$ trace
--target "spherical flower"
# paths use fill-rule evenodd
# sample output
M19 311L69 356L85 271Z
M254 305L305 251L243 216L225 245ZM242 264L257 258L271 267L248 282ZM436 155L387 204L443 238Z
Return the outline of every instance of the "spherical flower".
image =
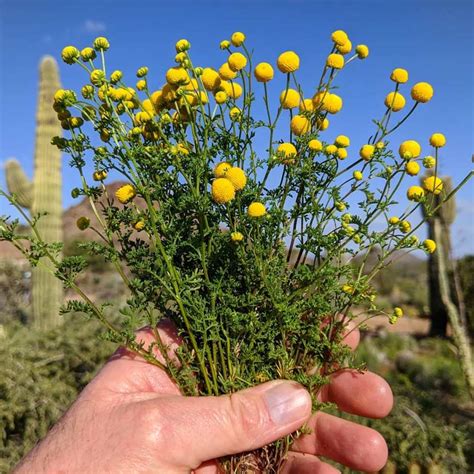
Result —
M75 61L80 58L80 53L78 49L76 47L72 46L68 46L62 49L61 56L64 62L68 64L74 64Z
M350 146L350 138L344 135L338 135L335 140L335 144L339 147L346 147Z
M357 181L359 181L363 179L363 175L361 171L354 171L353 174L354 179Z
M123 74L122 71L118 70L114 70L116 71L113 71L110 77L110 82L114 84L118 83L122 78Z
M236 231L231 233L231 240L234 242L239 242L243 240L244 238L243 234L240 232Z
M419 82L412 87L411 92L411 96L416 102L425 103L431 100L434 94L433 87L429 83L423 82Z
M243 91L242 86L239 84L235 82L227 83L222 81L221 85L224 89L228 96L236 100L237 99L242 95Z
M411 176L415 176L419 173L420 169L420 165L415 161L414 161L411 160L406 163L405 168L406 173Z
M295 115L291 120L290 124L290 128L293 133L298 136L300 136L304 134L309 132L311 128L311 124L309 120L304 116L302 115Z
M241 109L237 107L230 108L229 115L232 121L238 121L240 118L242 113Z
M339 202L341 201L335 203L335 205L336 209L341 212L345 210L346 210L346 204L343 202Z
M381 141L380 141L378 142L377 142L375 146L376 146L376 148L380 150L385 148L385 143Z
M84 120L80 117L71 117L69 120L69 124L71 129L80 127L84 124Z
M77 219L76 224L77 228L82 231L86 230L90 225L90 219L84 216L82 216Z
M423 165L426 169L430 169L434 167L436 164L436 160L434 157L430 156L426 156L423 160Z
M244 171L238 167L233 167L226 172L225 177L227 179L231 182L234 187L236 191L242 190L245 186L247 182L247 178Z
M342 69L344 65L344 58L341 54L333 53L327 57L326 64L326 66L331 68L338 69Z
M313 139L308 142L308 147L310 150L318 152L322 150L322 144L319 140L315 139Z
M201 78L204 88L209 91L214 91L219 87L221 83L221 79L218 73L214 69L210 68L204 68Z
M190 79L188 72L183 68L179 66L169 68L166 74L166 79L167 83L174 86L183 85L189 83Z
M85 62L92 60L94 60L96 57L96 53L94 49L90 47L85 47L87 48L83 48L80 53L81 59Z
M138 231L140 231L144 229L145 227L145 221L142 219L140 219L133 224L133 228Z
M235 198L235 190L234 186L231 181L226 178L218 178L213 181L211 189L212 197L215 202L222 204L229 202Z
M222 79L227 80L231 80L236 78L237 74L236 72L231 69L228 63L224 63L219 69L219 74Z
M217 103L220 104L224 103L227 99L228 98L227 94L223 91L219 91L214 96Z
M429 141L432 146L437 148L445 146L446 142L446 140L445 136L441 133L436 133L432 134Z
M355 293L355 290L353 286L348 284L344 284L341 288L343 292L350 295Z
M349 39L347 34L345 31L341 30L336 30L331 34L331 38L333 42L337 45L342 45L346 43Z
M245 68L247 64L247 59L242 53L238 52L231 54L228 59L228 63L231 70L235 72L239 71Z
M295 147L292 143L280 143L276 151L279 156L280 154L282 163L287 164L291 164L295 162L295 158L297 153L297 151Z
M424 189L420 186L414 185L409 188L407 192L407 197L409 200L418 202L422 200L425 195Z
M399 148L399 154L401 158L409 160L410 159L419 157L421 153L421 147L417 141L413 140L409 140L402 142Z
M273 79L274 75L274 71L273 68L270 64L265 62L261 62L255 67L254 74L258 82L262 82L265 83Z
M93 45L94 49L98 51L101 50L105 51L109 49L110 45L106 37L98 37L94 40Z
M324 150L324 152L328 155L332 155L336 154L338 150L336 146L331 144L332 145L327 145Z
M98 170L100 171L95 171L93 174L93 180L96 181L101 181L105 180L107 176L107 172L104 170Z
M261 217L265 215L267 211L264 204L260 202L252 202L249 206L247 212L250 217L255 218Z
M177 53L186 51L190 49L191 45L189 41L185 39L181 39L177 41L175 45L176 51Z
M408 71L402 68L395 68L392 72L390 76L391 80L397 83L406 83L408 80Z
M386 96L385 101L385 106L395 112L399 111L404 108L406 102L404 96L398 92L391 92Z
M231 41L234 46L238 47L242 45L246 38L245 34L241 32L234 32L231 37Z
M425 178L423 181L423 187L424 187L426 191L430 192L436 195L440 194L443 189L443 181L439 178L436 176L432 176Z
M277 62L277 66L280 71L284 73L289 73L294 72L299 69L300 59L298 55L293 51L287 51L279 55Z
M355 50L357 54L359 59L364 59L368 57L369 53L369 48L365 45L361 44L356 46L356 50Z
M137 90L142 91L146 89L146 84L147 86L146 80L142 80L144 79L137 81L136 86Z
M329 113L334 114L338 112L342 109L343 103L342 98L335 94L328 93L325 98L324 101L322 108L328 112Z
M395 225L399 223L400 221L399 217L395 216L393 216L389 218L388 221L391 225Z
M336 49L340 52L338 53L345 55L349 53L352 49L352 42L349 40L347 40L344 44L340 45L336 45Z
M187 57L185 52L180 52L175 55L175 62L182 65L186 61Z
M375 147L373 145L367 144L362 146L359 152L360 157L366 161L372 160L371 159L375 151Z
M437 246L435 241L431 239L427 239L423 241L423 247L425 248L426 252L431 254L435 252Z
M316 122L318 129L319 130L323 131L327 129L329 126L329 121L327 118L321 119L323 118L318 118Z
M299 111L302 112L310 112L314 110L314 105L312 99L304 99L300 102L299 107Z
M219 47L220 45L220 49L224 50L229 48L230 46L230 41L226 40L222 40L224 41L221 41Z
M395 307L393 311L393 313L397 318L402 317L404 313L403 312L402 308L398 307Z
M115 195L119 201L123 204L125 204L131 201L136 195L136 191L134 187L130 184L127 184L122 186L116 191Z
M105 80L105 75L102 69L94 69L90 74L90 80L93 85L97 86L97 87L102 85Z
M225 177L226 173L232 168L232 165L226 162L222 162L218 164L217 164L215 168L214 169L214 173L215 177L219 178L221 177Z
M336 154L339 159L342 160L346 159L348 155L347 149L342 147L340 147L339 149L338 147Z
M411 225L409 221L405 220L399 222L399 228L402 233L409 233L411 230Z
M299 92L293 89L285 89L287 90L282 91L280 95L280 103L284 109L290 109L298 107L300 100L300 96Z
M93 97L94 91L93 87L90 85L86 85L81 88L81 94L85 99L89 99Z

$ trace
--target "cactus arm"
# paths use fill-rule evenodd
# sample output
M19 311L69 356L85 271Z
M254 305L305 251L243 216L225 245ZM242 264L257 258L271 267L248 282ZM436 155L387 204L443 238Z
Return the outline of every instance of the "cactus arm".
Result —
M10 193L15 195L17 201L20 206L31 209L33 202L33 185L26 175L18 161L14 159L7 160L5 167L5 171L7 187Z

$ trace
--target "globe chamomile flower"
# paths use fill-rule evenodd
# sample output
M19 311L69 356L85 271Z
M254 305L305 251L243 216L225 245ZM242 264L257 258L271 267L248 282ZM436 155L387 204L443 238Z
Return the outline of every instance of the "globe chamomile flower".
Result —
M85 47L87 48L83 48L80 53L81 59L85 62L94 60L96 57L96 53L94 49L90 47Z
M142 231L145 227L145 221L143 219L139 219L133 224L133 228L138 231Z
M406 163L405 168L406 173L411 176L415 176L418 174L420 170L420 165L415 161L411 160Z
M302 115L295 115L291 120L290 124L290 128L293 133L297 136L300 136L304 134L309 132L311 128L311 123L309 119Z
M240 108L238 107L234 107L230 109L229 114L230 118L234 121L238 121L241 117L242 116L242 112Z
M92 176L94 181L99 181L97 182L103 181L105 180L107 176L107 172L104 170L97 170L99 171L95 171Z
M308 148L313 151L318 152L322 150L323 147L322 142L316 139L313 139L308 142Z
M231 240L234 242L240 242L244 239L244 235L241 232L235 231L231 233Z
M256 218L264 216L267 213L266 208L264 204L260 202L252 202L249 206L247 212L249 216L249 217Z
M235 190L238 191L242 190L245 186L247 182L247 178L244 171L239 167L231 167L225 174L225 178L229 180L233 185Z
M399 226L400 231L405 234L410 232L412 227L410 222L406 220L401 220L403 221L400 221L398 226Z
M430 101L434 94L433 87L429 83L425 82L419 82L412 87L411 91L411 95L412 99L416 101L416 102L425 103Z
M391 92L386 96L385 101L385 106L395 112L402 110L404 107L406 102L405 99L401 93L397 92Z
M341 54L333 53L327 57L326 62L326 66L331 68L338 69L342 69L344 66L344 58Z
M222 79L227 80L231 80L236 78L237 76L237 72L233 71L230 67L228 63L226 61L219 69L219 74L221 78Z
M402 142L399 148L399 153L400 157L407 160L419 157L421 153L421 147L417 141L413 140L407 140Z
M227 98L228 98L227 94L223 91L218 91L214 96L215 99L218 104L222 104L222 103L226 102Z
M331 144L325 147L324 152L328 155L334 155L336 152L337 154L338 149L335 145Z
M390 76L390 79L395 82L401 84L406 83L408 80L408 72L406 69L400 68L395 68L392 72Z
M322 105L322 109L326 111L331 114L335 114L341 110L343 105L343 102L341 97L335 94L329 93L326 96Z
M437 247L437 246L435 241L431 239L427 239L423 241L423 246L426 252L430 254L434 253Z
M290 109L298 107L298 106L300 102L300 93L297 91L293 89L287 89L283 91L282 91L280 95L280 103L283 109Z
M357 55L359 59L364 59L368 57L369 53L369 49L367 45L361 44L359 45L357 45L355 50Z
M205 89L209 91L214 91L220 86L221 82L221 78L218 73L218 72L211 68L204 68L201 76L201 80Z
M136 195L136 191L135 187L130 184L126 184L117 189L115 195L119 201L123 204L125 204L133 200Z
M446 142L446 140L445 136L441 133L435 133L433 134L432 134L429 140L429 141L432 146L437 148L445 146Z
M338 135L335 140L335 145L337 145L339 147L346 147L350 146L350 138L344 135Z
M429 169L434 168L436 164L436 160L434 157L430 156L426 156L425 158L424 156L422 163L424 167L424 168Z
M105 51L109 49L110 45L108 40L104 37L98 37L94 40L93 45L93 46L96 51L101 51L99 50Z
M232 168L231 164L226 162L222 162L218 164L217 164L214 169L214 175L216 178L225 177L226 173Z
M269 63L265 62L261 62L255 67L254 74L257 81L260 82L264 83L268 82L273 79L274 75L274 72L273 68Z
M419 186L415 185L410 187L407 191L407 197L409 200L418 202L422 200L425 195L425 192L423 188Z
M191 46L190 42L186 39L181 39L176 42L175 47L177 53L182 52L189 50Z
M399 217L395 216L393 216L388 219L389 224L393 225L397 225L400 221Z
M247 64L247 59L243 54L239 52L236 52L231 54L228 58L228 63L231 70L235 72L239 71L245 68Z
M363 179L363 175L361 171L354 171L353 174L354 179L357 181L359 181Z
M337 148L336 154L339 159L342 160L346 159L348 155L348 153L347 149L343 147L338 147L340 148Z
M444 185L442 179L441 179L436 176L432 176L425 178L423 181L423 186L425 190L432 193L436 195L440 194L443 189Z
M345 43L341 45L337 44L336 47L339 53L345 55L351 52L352 48L352 42L348 39Z
M222 40L219 45L220 49L224 50L229 48L231 44L229 40Z
M104 71L101 69L94 69L90 74L90 80L92 84L98 87L102 85L106 79Z
M277 66L280 71L284 73L289 73L294 72L299 69L300 63L300 59L298 55L293 51L287 51L281 54L280 54L277 60Z
M234 32L231 37L231 42L234 46L239 47L243 44L246 38L245 34L241 32Z
M110 76L110 81L112 84L116 84L117 83L122 79L123 75L122 71L118 70L114 70Z
M314 105L312 99L309 99L307 98L300 101L299 107L299 111L302 112L310 112L314 110Z
M76 47L72 46L67 46L61 51L61 56L64 62L69 65L73 64L78 60L80 56L80 52L79 51Z
M235 198L235 188L231 181L224 177L215 179L212 183L211 190L212 197L215 202L219 204L223 204L227 203L231 201Z
M331 34L331 38L333 42L337 45L343 45L349 40L348 36L346 32L342 30L336 30Z
M359 152L360 157L366 161L370 161L373 156L375 151L375 147L371 144L367 144L362 146Z
M277 154L282 157L280 159L282 163L287 164L292 164L295 162L295 158L297 153L296 147L291 143L285 143L287 142L279 144L279 145L277 149Z
M166 73L166 79L167 83L173 86L185 85L190 82L190 78L188 73L183 67L177 66L168 69Z

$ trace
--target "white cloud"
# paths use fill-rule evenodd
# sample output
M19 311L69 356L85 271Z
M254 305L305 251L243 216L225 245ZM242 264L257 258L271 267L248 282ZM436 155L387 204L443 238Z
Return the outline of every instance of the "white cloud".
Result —
M83 30L88 33L95 33L104 32L106 29L106 24L103 22L96 20L88 19L83 23L82 28Z

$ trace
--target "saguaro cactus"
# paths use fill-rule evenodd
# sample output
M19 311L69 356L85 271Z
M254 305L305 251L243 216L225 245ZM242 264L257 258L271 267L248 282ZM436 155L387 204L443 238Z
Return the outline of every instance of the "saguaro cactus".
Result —
M58 242L63 240L62 224L61 179L61 155L59 150L50 143L52 137L61 134L60 124L52 107L54 94L60 86L58 67L54 58L47 56L40 61L40 76L39 93L36 119L37 123L34 160L34 180L30 182L16 160L9 160L6 165L6 178L9 191L16 196L19 204L29 209L32 215L46 212L47 214L39 219L37 226L38 231L46 242ZM56 326L59 322L59 308L63 298L63 292L62 285L51 272L52 267L49 261L43 258L39 265L33 270L32 279L32 299L33 321L34 326L40 329L46 329Z

